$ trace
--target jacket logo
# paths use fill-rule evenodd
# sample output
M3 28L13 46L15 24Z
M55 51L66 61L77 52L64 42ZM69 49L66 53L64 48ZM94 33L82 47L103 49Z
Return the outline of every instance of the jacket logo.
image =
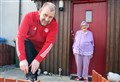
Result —
M44 31L47 32L50 30L47 28L45 28Z
M37 26L36 28L35 26L33 30L37 30Z

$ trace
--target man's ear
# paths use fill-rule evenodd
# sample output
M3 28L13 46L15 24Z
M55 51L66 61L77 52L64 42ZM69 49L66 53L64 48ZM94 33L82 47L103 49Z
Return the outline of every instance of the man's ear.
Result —
M40 13L42 10L42 8L40 8L39 11Z
M38 13L39 11L39 16L40 14L42 10L43 9L39 9Z

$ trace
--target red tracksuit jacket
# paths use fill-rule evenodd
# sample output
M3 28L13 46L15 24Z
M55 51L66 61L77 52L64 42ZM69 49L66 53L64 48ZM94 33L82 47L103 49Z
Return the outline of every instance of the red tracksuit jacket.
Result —
M39 15L38 11L34 12L31 12L26 15L25 16L22 20L20 25L19 28L16 40L16 43L17 53L20 61L26 59L25 49L24 42L26 38L30 40L30 42L31 40L36 50L39 52L35 59L39 61L40 62L44 59L52 47L54 42L55 42L56 37L58 30L58 25L55 19L52 20L51 23L46 26L42 27L44 26L40 26Z

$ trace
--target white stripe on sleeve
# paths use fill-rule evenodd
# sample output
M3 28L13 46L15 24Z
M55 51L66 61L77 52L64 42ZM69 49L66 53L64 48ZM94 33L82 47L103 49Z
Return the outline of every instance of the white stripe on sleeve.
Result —
M51 49L53 45L52 42L47 49L40 55L43 59Z

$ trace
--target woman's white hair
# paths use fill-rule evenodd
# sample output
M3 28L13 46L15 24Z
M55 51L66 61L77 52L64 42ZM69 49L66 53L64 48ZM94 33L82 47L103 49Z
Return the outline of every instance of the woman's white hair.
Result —
M80 25L81 27L85 25L86 25L88 29L89 25L86 21L82 21Z

